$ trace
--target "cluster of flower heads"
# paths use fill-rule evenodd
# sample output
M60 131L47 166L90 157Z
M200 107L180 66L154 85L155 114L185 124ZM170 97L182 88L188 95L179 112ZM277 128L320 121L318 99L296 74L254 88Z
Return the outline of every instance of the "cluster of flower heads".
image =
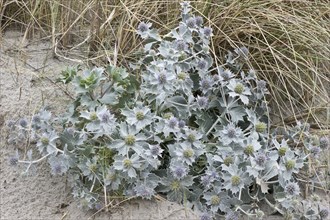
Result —
M53 175L66 173L72 183L74 196L81 200L81 206L100 209L106 205L104 195L115 192L127 196L136 196L148 199L159 193L165 195L169 200L179 202L199 209L202 220L211 219L218 215L225 215L227 219L238 219L241 213L257 218L262 218L263 212L251 204L264 200L270 203L265 195L271 192L278 193L274 197L281 210L298 216L302 213L295 211L296 201L300 195L300 188L295 176L303 167L308 158L318 156L321 150L329 149L329 139L325 136L318 138L306 138L302 147L298 147L301 132L309 132L297 126L281 140L277 139L276 132L270 133L268 113L265 97L268 93L265 81L257 79L256 72L243 66L249 55L247 48L243 47L229 53L225 64L215 67L210 51L209 46L213 28L203 26L203 17L192 15L189 2L182 2L182 22L165 36L160 36L156 29L152 29L152 24L142 22L138 25L137 34L148 41L144 48L145 55L135 67L140 69L142 75L140 80L119 67L97 68L79 74L71 68L63 73L60 82L71 83L75 87L76 99L65 115L55 118L46 110L42 110L33 116L31 120L24 119L8 122L12 134L8 140L10 144L19 145L26 139L33 140L42 158L33 160L31 150L27 160L20 160L18 152L9 159L11 165L24 164L27 170L34 164L47 158ZM327 209L320 209L313 214L324 220L328 214ZM63 129L59 130L56 124L60 124Z

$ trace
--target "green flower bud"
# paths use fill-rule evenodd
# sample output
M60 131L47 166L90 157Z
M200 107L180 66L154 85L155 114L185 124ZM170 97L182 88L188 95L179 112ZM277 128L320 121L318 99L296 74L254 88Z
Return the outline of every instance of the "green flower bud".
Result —
M140 121L144 119L145 117L144 113L140 111L136 113L136 119Z
M92 120L93 121L98 119L96 118L98 118L96 113L94 112L90 114L90 120Z
M173 114L170 112L166 113L165 113L163 117L165 118L163 119L167 119L167 120L171 118L172 116L173 118Z
M189 158L193 157L194 153L195 152L191 149L186 149L186 151L185 149L183 153L184 157Z
M239 83L237 83L234 89L234 91L238 94L242 94L244 90L244 88L243 84Z
M196 139L195 135L191 134L190 134L187 136L187 140L192 143L192 141L193 143Z
M241 178L239 176L235 175L231 177L231 181L233 186L238 186L240 184L241 180Z
M96 164L92 164L89 166L89 170L94 173L97 171L97 165Z
M46 137L42 137L40 140L43 145L48 145L49 143L49 139Z
M294 168L296 164L294 160L289 160L285 163L285 168L286 166L287 170L291 170L294 169Z
M224 163L227 167L228 166L234 162L233 158L230 156L229 156L224 159Z
M184 72L180 72L178 75L178 79L181 80L185 80L187 78L187 74Z
M107 180L114 181L117 179L117 175L113 173L111 174L107 174L106 177Z
M180 182L176 180L172 182L170 186L171 190L174 190L175 191L180 189Z
M286 153L288 149L287 147L280 147L278 150L279 157L280 156L285 156Z
M251 156L254 152L254 148L253 145L249 145L245 147L247 148L244 149L244 153L249 156L250 154Z
M210 200L212 206L213 205L219 205L221 200L220 201L220 197L216 195L213 195Z
M131 135L128 135L125 139L125 144L128 145L134 145L135 141L136 141L135 136Z
M124 159L123 163L125 168L130 168L132 165L132 161L131 160L126 158L127 159Z
M186 53L182 51L179 57L179 61L181 61L187 59L187 54Z
M265 123L261 122L260 122L256 124L255 127L256 131L259 133L265 132L267 128L267 125Z

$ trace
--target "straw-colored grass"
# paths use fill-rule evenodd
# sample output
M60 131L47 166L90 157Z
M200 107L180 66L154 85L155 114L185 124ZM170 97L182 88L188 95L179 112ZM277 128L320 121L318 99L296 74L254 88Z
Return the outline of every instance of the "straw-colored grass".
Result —
M261 78L267 80L270 86L273 118L277 118L281 125L293 123L298 120L310 121L315 128L329 129L330 119L329 101L330 69L330 2L326 0L302 0L298 1L290 0L205 0L203 1L192 1L195 13L204 17L205 23L213 28L214 34L212 41L213 52L219 63L223 62L223 57L229 49L239 46L246 46L251 52L249 65L255 69ZM5 0L0 2L0 14L1 26L0 33L8 29L15 27L24 32L26 39L36 39L35 36L48 39L53 42L54 55L68 59L95 64L102 64L109 62L127 65L131 61L139 57L139 49L142 43L137 37L134 30L140 21L150 21L158 28L165 32L176 25L180 14L179 0L58 0Z

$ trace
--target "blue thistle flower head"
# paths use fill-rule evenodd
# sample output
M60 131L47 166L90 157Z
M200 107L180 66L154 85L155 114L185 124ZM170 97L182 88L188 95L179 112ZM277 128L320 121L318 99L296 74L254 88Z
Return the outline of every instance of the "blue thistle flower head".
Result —
M66 163L64 163L64 157L65 156L61 155L57 157L53 156L48 159L49 163L51 167L51 173L54 175L61 175L65 173L68 169L68 167Z
M229 80L233 77L233 73L228 69L225 70L220 72L220 76L222 77L224 81L228 81Z
M212 28L208 27L206 27L203 29L203 33L205 37L210 38L208 37L212 36Z
M138 25L138 29L137 27L138 31L139 31L143 33L149 30L150 26L150 25L144 22L142 22Z
M175 117L171 117L169 120L168 124L170 128L174 129L178 124L178 119Z
M216 82L220 80L220 78L218 74L214 74L216 75L213 75L213 81Z
M195 28L196 24L196 19L193 17L191 17L186 20L186 25L190 28Z
M184 120L180 120L178 124L179 129L180 128L184 128L186 123L185 122Z
M24 128L26 128L28 124L27 120L23 118L19 120L19 125Z
M17 155L9 157L9 164L12 166L16 166L18 163L18 159L19 159Z
M189 14L187 13L191 10L190 6L190 2L188 1L184 1L181 3L180 4L182 8L182 14Z
M228 132L227 134L229 138L235 138L236 136L236 131L235 127L228 127L227 133Z
M212 84L212 81L208 78L204 78L206 79L202 79L200 82L200 85L202 90L209 90L211 88Z
M109 112L106 112L100 115L101 121L103 123L108 123L110 120L110 116Z
M104 206L100 203L96 203L94 206L95 209L97 210L101 210L103 207Z
M174 178L178 179L182 179L183 178L188 174L187 169L187 168L180 164L175 164L177 165L173 165L171 168L172 173Z
M212 178L211 180L211 176L207 175L205 175L201 177L201 183L206 187L210 185Z
M204 60L200 60L197 65L198 68L202 70L205 70L207 65L207 62Z
M35 124L39 124L41 122L41 118L40 115L37 114L33 116L32 119L32 123Z
M197 26L202 26L203 22L203 18L201 16L197 16L196 15L195 20Z
M256 155L255 158L256 163L260 166L264 166L267 160L267 156L263 153L260 153Z
M151 154L154 156L160 156L163 151L159 145L151 145L150 150Z
M210 214L206 212L202 213L200 216L200 220L212 220L212 218L211 214Z
M288 195L292 196L299 195L300 189L297 183L295 182L292 182L288 183L285 187L285 191Z
M62 166L59 164L55 164L52 168L53 173L56 174L61 174L62 170Z
M266 87L266 81L262 80L258 80L257 83L257 89L260 91L264 90Z
M167 78L165 74L166 73L160 73L158 76L158 80L159 84L165 84L167 82Z
M176 49L179 51L183 51L187 48L187 44L182 40L177 40L175 43Z
M323 136L319 138L320 148L323 150L329 148L329 138L325 136Z
M236 212L234 212L230 210L226 215L225 218L225 220L239 220L239 212L234 211Z
M312 155L314 157L318 157L319 154L321 150L320 147L314 146L310 149L311 156Z
M237 48L234 50L237 55L241 58L246 59L248 58L249 52L248 48L244 47L239 47L241 48Z
M208 104L208 98L203 96L199 97L198 95L197 100L198 106L201 108L207 108Z
M12 129L12 127L13 129L16 123L14 120L8 120L6 124L8 128Z
M256 212L256 216L258 219L262 219L265 215L265 213L261 210L258 209Z

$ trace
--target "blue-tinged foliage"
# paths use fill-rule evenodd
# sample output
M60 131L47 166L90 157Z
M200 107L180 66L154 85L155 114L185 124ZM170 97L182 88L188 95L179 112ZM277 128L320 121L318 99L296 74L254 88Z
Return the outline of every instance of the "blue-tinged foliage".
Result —
M62 72L59 82L71 85L76 93L75 99L64 115L54 118L49 111L42 109L31 117L31 122L26 118L8 122L9 131L8 144L21 145L26 140L35 142L41 158L33 160L31 150L26 161L23 156L16 153L8 159L11 165L24 164L28 170L33 165L47 158L53 175L67 175L72 184L74 196L81 200L81 206L98 209L105 206L103 195L113 193L150 199L156 194L162 194L172 201L180 202L199 209L203 220L210 219L218 215L225 215L227 219L238 219L241 212L255 219L261 219L264 213L255 206L260 201L267 200L266 195L272 193L277 208L283 215L287 212L295 216L318 216L314 219L325 219L328 214L328 209L311 210L306 214L294 208L300 195L300 188L296 176L304 167L310 157L317 158L321 151L329 148L329 137L311 138L307 126L299 125L289 130L286 135L277 136L276 131L270 133L269 115L266 98L268 93L266 82L257 78L258 74L244 64L250 57L247 47L237 48L228 54L226 63L216 67L211 56L209 46L212 35L212 28L203 26L202 17L192 15L189 2L182 2L182 20L178 26L162 37L150 23L141 22L137 28L137 34L147 42L144 48L144 56L134 65L135 69L129 71L119 67L95 68L81 72L78 68L70 68ZM303 147L296 146L303 140ZM135 70L142 75L138 78Z

